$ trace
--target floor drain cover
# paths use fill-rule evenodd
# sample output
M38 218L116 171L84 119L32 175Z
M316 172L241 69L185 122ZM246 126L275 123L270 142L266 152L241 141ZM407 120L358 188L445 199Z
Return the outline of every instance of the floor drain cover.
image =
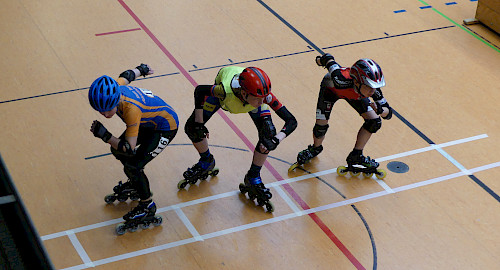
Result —
M394 162L390 162L387 164L387 168L391 171L397 173L405 173L409 171L409 166L406 164L402 162L396 161L392 161Z

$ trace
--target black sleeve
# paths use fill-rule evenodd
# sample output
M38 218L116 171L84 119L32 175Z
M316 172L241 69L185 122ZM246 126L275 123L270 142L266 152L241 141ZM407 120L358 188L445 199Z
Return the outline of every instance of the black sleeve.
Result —
M297 123L298 125L296 118L287 110L285 106L282 106L281 108L276 111L276 113L285 123L281 131L285 133L288 137L297 127Z
M203 104L206 96L210 96L211 94L211 90L213 86L214 85L197 85L194 92L195 105L195 109L201 109L203 108Z

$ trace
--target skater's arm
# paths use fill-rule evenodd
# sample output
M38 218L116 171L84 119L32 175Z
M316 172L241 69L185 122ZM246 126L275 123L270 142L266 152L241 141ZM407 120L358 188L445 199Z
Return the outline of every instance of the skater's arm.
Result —
M134 150L137 143L137 136L133 137L126 137L122 140L112 135L99 121L95 120L92 125L90 130L94 135L96 137L102 139L106 143L110 144L113 148L124 153L129 154L134 154L135 152Z
M285 106L282 106L278 111L277 109L276 113L285 123L283 127L280 132L276 135L280 141L291 134L297 127L298 124L296 118L289 112Z
M146 64L142 64L131 70L127 70L121 73L117 81L119 85L127 85L133 81L139 76L144 76L153 74L155 72Z
M297 126L297 122L295 118L287 109L277 98L274 94L270 93L265 99L264 102L270 106L276 113L285 123L283 127L280 132L275 136L281 141L295 130Z
M195 108L195 122L202 123L203 123L203 105L206 98L206 97L210 96L214 96L218 98L223 99L225 98L225 92L222 85L197 85L194 92Z
M380 88L377 88L375 92L372 96L372 98L376 102L372 103L372 107L376 112L378 114L383 118L386 120L388 120L392 118L393 110L392 108L384 97Z

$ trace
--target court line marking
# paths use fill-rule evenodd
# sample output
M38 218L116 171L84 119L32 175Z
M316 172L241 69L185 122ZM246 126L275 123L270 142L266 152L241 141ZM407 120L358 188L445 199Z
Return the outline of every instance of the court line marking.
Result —
M132 29L123 30L108 32L95 34L95 36L101 36L115 34L129 32L134 31L141 30L141 28L136 28Z
M381 191L358 197L337 202L305 210L300 211L302 215L307 215L330 209L353 204L388 195L413 189L453 179L463 176L468 176L465 172L461 171L459 172L450 174L414 183L399 187L393 189L394 193L390 193L386 191ZM97 266L135 257L191 243L196 242L195 236L191 238L185 239L145 249L119 255L99 260L93 262L94 265ZM281 216L263 220L226 229L201 235L202 238L207 239L213 238L254 228L298 217L296 213L290 213ZM471 169L469 171L473 173L500 167L500 162L496 162ZM63 269L65 270L84 269L89 268L86 264L82 264L67 268Z
M285 192L280 186L276 186L274 187L280 195L297 216L299 216L301 215L301 211Z
M486 45L498 52L500 52L500 49L499 49L487 42L477 35L468 29L464 27L460 24L456 22L450 18L445 15L441 12L433 7L432 6L432 10L437 13L441 16L457 26L477 39ZM424 4L424 5L428 5L425 1L421 0L417 0L420 2Z
M187 217L184 213L178 206L174 206L173 208L181 220L189 231L196 241L204 241L204 240L194 226Z
M72 244L80 257L84 263L85 266L88 267L93 267L95 266L92 262L85 250L78 239L73 231L69 230L70 231L66 231L66 234L69 238Z
M417 154L429 151L435 150L436 147L445 147L452 146L481 139L487 138L488 134L483 134L467 138L460 139L432 146L422 148L384 157L378 158L379 161L385 161ZM180 203L174 205L158 208L156 213L160 213L180 208L191 206L215 200L232 196L236 196L241 193L239 190L235 190L198 199ZM71 231L77 233L95 229L123 222L123 218L118 218L116 219L110 220L63 231L42 236L41 238L43 241L65 236L67 231ZM307 179L314 178L336 172L336 168L330 169L305 175L265 184L266 188L275 188L282 185L291 183ZM470 172L474 172L473 170L469 170Z

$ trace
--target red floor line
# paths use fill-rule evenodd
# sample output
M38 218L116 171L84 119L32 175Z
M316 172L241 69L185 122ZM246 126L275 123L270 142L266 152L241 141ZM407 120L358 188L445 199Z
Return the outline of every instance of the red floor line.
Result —
M117 0L142 28L155 43L165 54L179 70L191 84L195 87L198 85L197 83L155 36L142 22L129 7L125 4L123 0ZM315 213L309 214L311 218L333 242L357 269L365 269L362 265L332 232ZM247 146L249 149L253 150L254 146L232 121L229 119L225 113L219 110L219 114ZM305 210L310 208L293 189L289 184L283 185L285 189L300 206ZM267 160L264 166L270 170L274 177L279 181L284 180L281 176Z
M114 34L128 32L134 31L141 30L141 28L135 28L133 29L129 29L125 30L115 31L103 33L95 34L95 36L100 36Z

